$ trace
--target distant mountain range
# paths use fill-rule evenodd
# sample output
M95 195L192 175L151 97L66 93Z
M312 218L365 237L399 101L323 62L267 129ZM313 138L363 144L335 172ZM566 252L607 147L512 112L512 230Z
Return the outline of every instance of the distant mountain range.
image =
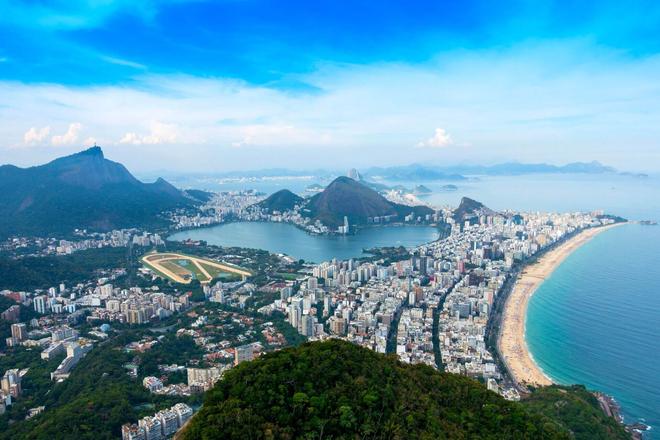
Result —
M302 214L314 220L318 220L328 227L335 228L343 224L346 216L350 225L362 225L367 224L369 218L391 216L394 220L402 221L404 217L412 213L416 216L423 216L434 213L433 209L425 206L406 206L391 202L370 187L349 177L343 176L337 178L322 191L307 200L302 199L290 191L286 190L278 191L257 205L260 209L270 212L277 211L281 212L291 210L296 206L301 206Z
M122 165L105 158L100 147L94 147L79 153L57 159L44 165L27 168L21 168L11 165L0 166L0 236L66 234L77 228L85 228L93 230L108 230L116 228L165 225L165 219L159 216L165 210L190 206L200 202L195 196L184 193L160 178L153 183L144 183L138 180Z
M598 174L617 173L623 175L635 177L646 177L646 175L626 172L619 172L614 168L593 160L593 162L575 162L564 165L552 165L545 163L527 163L509 162L492 165L458 165L442 166L415 164L390 167L374 167L359 171L355 169L351 169L348 176L360 182L367 183L378 190L374 181L382 180L401 181L433 181L442 180L459 182L468 179L468 176L514 176L528 174ZM305 177L307 176L320 179L329 179L345 173L334 170L293 170L282 168L271 169L244 171L236 171L214 174L214 177L225 178Z
M538 164L504 163L490 166L474 165L462 165L438 167L427 165L414 164L400 167L374 168L367 169L363 174L367 177L400 181L415 181L452 180L456 181L465 180L466 176L487 175L495 176L533 174L592 174L615 173L616 169L601 164L596 161L587 163L579 162L559 166L542 163Z

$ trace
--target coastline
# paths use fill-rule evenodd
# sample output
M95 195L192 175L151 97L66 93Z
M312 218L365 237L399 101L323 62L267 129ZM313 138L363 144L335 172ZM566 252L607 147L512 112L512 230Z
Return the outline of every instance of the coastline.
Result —
M609 229L626 223L617 223L609 225L585 229L555 249L542 256L538 261L525 267L518 276L512 291L505 303L498 341L498 348L513 380L519 385L545 386L553 384L553 380L545 374L533 358L527 346L525 329L527 308L529 300L538 288L559 266L568 256L595 236Z

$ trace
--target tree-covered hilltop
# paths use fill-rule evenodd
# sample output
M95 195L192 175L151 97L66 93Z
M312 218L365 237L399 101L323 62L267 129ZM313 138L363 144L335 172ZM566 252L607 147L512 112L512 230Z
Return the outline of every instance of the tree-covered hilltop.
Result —
M39 257L27 257L19 259L0 257L0 290L5 289L30 291L36 289L46 289L64 283L70 285L89 280L98 269L112 269L126 267L130 262L128 249L123 247L115 248L87 249L68 255L63 255Z
M403 221L404 217L412 213L416 217L434 214L434 210L424 205L414 206L406 206L391 202L371 188L364 184L347 177L341 176L336 179L322 192L312 197L305 206L303 212L314 220L318 220L330 227L336 227L343 224L345 216L351 225L360 225L367 224L369 217L377 217L390 216L399 221Z
M428 366L402 364L392 356L385 356L340 340L331 340L324 342L315 342L269 354L255 361L243 364L228 373L207 396L203 407L179 437L185 440L285 438L378 438L527 439L570 439L582 420L556 421L536 411L529 411L526 403L509 402L467 377L438 372ZM613 435L599 438L621 438Z
M630 434L623 429L621 424L611 417L606 417L595 395L579 384L571 387L555 386L544 387L534 391L529 397L525 399L524 403L531 412L544 415L551 418L571 432L572 436L577 440L606 439L630 439Z
M284 189L274 193L264 200L258 203L257 206L261 209L269 213L290 211L304 202L303 198L286 189Z

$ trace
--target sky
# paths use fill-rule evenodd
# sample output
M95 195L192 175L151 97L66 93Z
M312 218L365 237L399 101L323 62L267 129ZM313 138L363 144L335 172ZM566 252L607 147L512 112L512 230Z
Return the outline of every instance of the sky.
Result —
M660 5L654 1L387 1L312 1L60 0L0 0L0 162L30 166L98 144L107 156L137 171L215 172L280 167L300 169L382 166L406 164L489 164L506 161L562 163L595 160L629 171L660 172Z

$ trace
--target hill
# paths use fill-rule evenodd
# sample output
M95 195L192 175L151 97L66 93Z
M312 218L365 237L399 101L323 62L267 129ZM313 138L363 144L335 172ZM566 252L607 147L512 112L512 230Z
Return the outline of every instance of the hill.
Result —
M596 397L582 386L576 385L571 387L553 386L541 388L532 393L524 402L530 411L539 414L544 414L551 418L573 434L574 438L579 440L600 439L630 439L630 436L613 417L605 417L602 409Z
M295 206L300 206L303 202L305 200L287 189L283 189L274 193L264 200L257 204L259 208L269 213L278 212L283 212L293 210Z
M342 176L336 179L322 192L312 197L305 207L308 215L330 227L336 227L343 224L344 216L348 218L349 223L353 225L360 225L368 223L368 218L390 216L402 221L404 216L413 213L417 216L422 216L433 213L432 209L425 206L419 206L411 207L397 204L391 202L374 190L365 185L350 178Z
M488 208L480 202L467 197L463 197L458 207L454 210L453 215L454 220L459 223L473 219L483 215L496 215L496 212Z
M57 233L68 233L77 228L85 228L95 230L109 230L114 228L162 225L166 221L158 215L166 210L193 205L195 201L161 178L153 183L143 183L136 179L123 165L106 159L100 147L94 147L79 153L57 159L44 165L27 168L20 168L10 165L0 166L0 238L12 235L41 235Z
M570 431L580 428L581 420L573 420L568 427L528 409L524 403L509 402L470 378L439 372L427 366L402 364L392 356L386 356L341 340L330 340L323 342L314 342L268 354L254 361L244 363L232 370L207 394L203 407L178 437L184 440L263 438L324 438L345 439L368 438L411 439L421 438L484 439L516 438L553 439L571 439ZM619 438L613 435L605 435L602 439Z

